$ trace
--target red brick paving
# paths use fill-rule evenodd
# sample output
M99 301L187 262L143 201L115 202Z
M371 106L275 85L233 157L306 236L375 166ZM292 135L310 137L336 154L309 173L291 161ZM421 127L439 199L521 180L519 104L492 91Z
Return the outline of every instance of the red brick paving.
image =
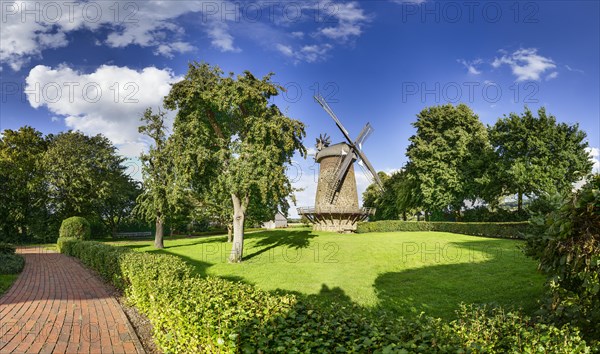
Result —
M25 268L9 291L0 298L0 353L127 353L143 353L144 351L124 312L105 284L87 269L70 257L38 248L24 248L18 250L26 259Z

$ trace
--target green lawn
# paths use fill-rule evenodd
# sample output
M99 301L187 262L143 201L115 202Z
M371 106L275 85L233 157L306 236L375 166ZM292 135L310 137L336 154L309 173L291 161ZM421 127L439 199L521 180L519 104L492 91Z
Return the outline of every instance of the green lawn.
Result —
M11 286L18 276L18 274L14 274L4 275L0 274L0 296L2 296Z
M423 311L430 315L451 318L460 302L471 303L494 303L511 307L520 307L529 312L537 307L536 300L541 295L544 277L536 271L536 263L524 256L518 248L520 241L476 237L438 232L405 232L354 234L350 235L312 231L308 229L291 229L283 231L265 231L246 234L244 262L240 264L228 264L227 258L230 247L223 236L171 240L167 240L163 251L154 250L151 241L127 241L114 244L130 247L139 251L162 252L177 255L195 266L201 275L215 275L254 284L264 289L301 293L326 302L334 298L371 307L382 307L402 315L408 315Z

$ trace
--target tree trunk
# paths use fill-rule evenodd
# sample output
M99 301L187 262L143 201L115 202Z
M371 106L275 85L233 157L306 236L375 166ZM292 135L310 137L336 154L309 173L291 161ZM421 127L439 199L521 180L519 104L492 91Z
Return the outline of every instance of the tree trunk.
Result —
M155 248L162 249L164 248L163 239L163 227L164 223L161 217L157 217L156 222L155 240L154 242Z
M232 223L228 223L227 226L227 232L228 230L227 238L227 242L229 243L233 242L233 225Z
M522 210L523 199L523 195L521 191L519 191L518 194L518 211L521 212Z
M406 211L403 211L402 215L403 221L407 221L407 215Z
M243 251L244 232L245 210L247 203L247 198L243 199L236 195L232 193L232 199L234 208L233 223L233 241L232 248L229 259L229 263L238 263L242 261Z

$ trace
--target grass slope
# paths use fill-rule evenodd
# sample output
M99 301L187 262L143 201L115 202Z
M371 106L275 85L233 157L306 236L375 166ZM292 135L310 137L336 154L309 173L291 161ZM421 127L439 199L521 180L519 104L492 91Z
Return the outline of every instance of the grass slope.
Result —
M536 299L541 296L544 277L536 272L536 263L525 257L518 248L519 241L476 237L438 232L401 232L358 234L348 235L313 231L306 229L290 229L281 231L265 231L246 234L244 262L240 264L228 264L227 258L231 245L221 236L188 239L166 240L164 250L154 250L151 241L128 241L114 243L141 251L174 254L193 264L201 275L213 275L254 284L263 289L295 292L314 297L321 301L339 300L350 301L369 307L379 306L405 316L423 311L430 315L451 318L460 303L494 303L511 307L520 307L529 312L537 308Z
M11 286L18 277L18 274L10 274L8 275L0 274L0 296L2 296Z

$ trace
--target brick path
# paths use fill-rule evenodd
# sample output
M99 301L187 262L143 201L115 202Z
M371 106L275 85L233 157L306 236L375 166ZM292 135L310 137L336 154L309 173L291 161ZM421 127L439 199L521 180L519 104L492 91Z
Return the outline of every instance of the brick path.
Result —
M0 298L0 353L144 353L143 349L124 312L105 284L88 270L70 257L38 248L25 248L18 251L26 258L25 268L9 291Z

